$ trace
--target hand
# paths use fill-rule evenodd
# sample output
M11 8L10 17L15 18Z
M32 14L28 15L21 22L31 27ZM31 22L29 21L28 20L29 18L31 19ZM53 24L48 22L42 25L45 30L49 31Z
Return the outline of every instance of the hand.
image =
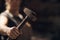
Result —
M7 35L12 39L16 39L21 33L20 32L16 27L13 27L8 30L7 31Z

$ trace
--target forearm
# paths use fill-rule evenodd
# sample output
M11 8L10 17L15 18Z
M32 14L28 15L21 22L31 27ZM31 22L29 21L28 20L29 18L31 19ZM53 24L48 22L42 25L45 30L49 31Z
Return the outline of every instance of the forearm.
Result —
M10 30L8 29L10 28L5 25L0 25L0 34L5 35L7 35L7 31Z

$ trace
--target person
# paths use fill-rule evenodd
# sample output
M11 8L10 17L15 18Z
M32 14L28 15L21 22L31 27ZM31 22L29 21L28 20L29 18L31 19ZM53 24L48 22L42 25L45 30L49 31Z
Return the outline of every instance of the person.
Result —
M17 27L18 25L21 21L22 20L25 18L19 13L19 9L22 1L20 0L5 0L6 4L6 10L5 11L1 13L0 18L0 34L6 36L7 36L12 39L16 39L17 37L17 40L30 40L31 38L31 26L29 22L27 22L22 26L24 26L20 31ZM11 20L11 18L12 18L12 19ZM6 39L5 38L5 40L6 40Z

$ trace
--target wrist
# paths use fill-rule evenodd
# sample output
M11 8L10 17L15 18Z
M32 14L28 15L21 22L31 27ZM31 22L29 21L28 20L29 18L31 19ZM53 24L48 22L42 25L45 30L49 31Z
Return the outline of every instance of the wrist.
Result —
M4 31L5 32L4 35L8 35L8 33L10 30L9 26L8 28L7 26Z

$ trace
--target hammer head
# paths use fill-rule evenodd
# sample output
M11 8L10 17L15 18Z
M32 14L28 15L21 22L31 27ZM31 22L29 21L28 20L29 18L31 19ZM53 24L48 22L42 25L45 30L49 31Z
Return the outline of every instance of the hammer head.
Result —
M36 21L37 19L36 15L35 17L36 13L35 12L27 8L23 8L25 9L23 10L26 15L30 17L29 18L33 21Z

